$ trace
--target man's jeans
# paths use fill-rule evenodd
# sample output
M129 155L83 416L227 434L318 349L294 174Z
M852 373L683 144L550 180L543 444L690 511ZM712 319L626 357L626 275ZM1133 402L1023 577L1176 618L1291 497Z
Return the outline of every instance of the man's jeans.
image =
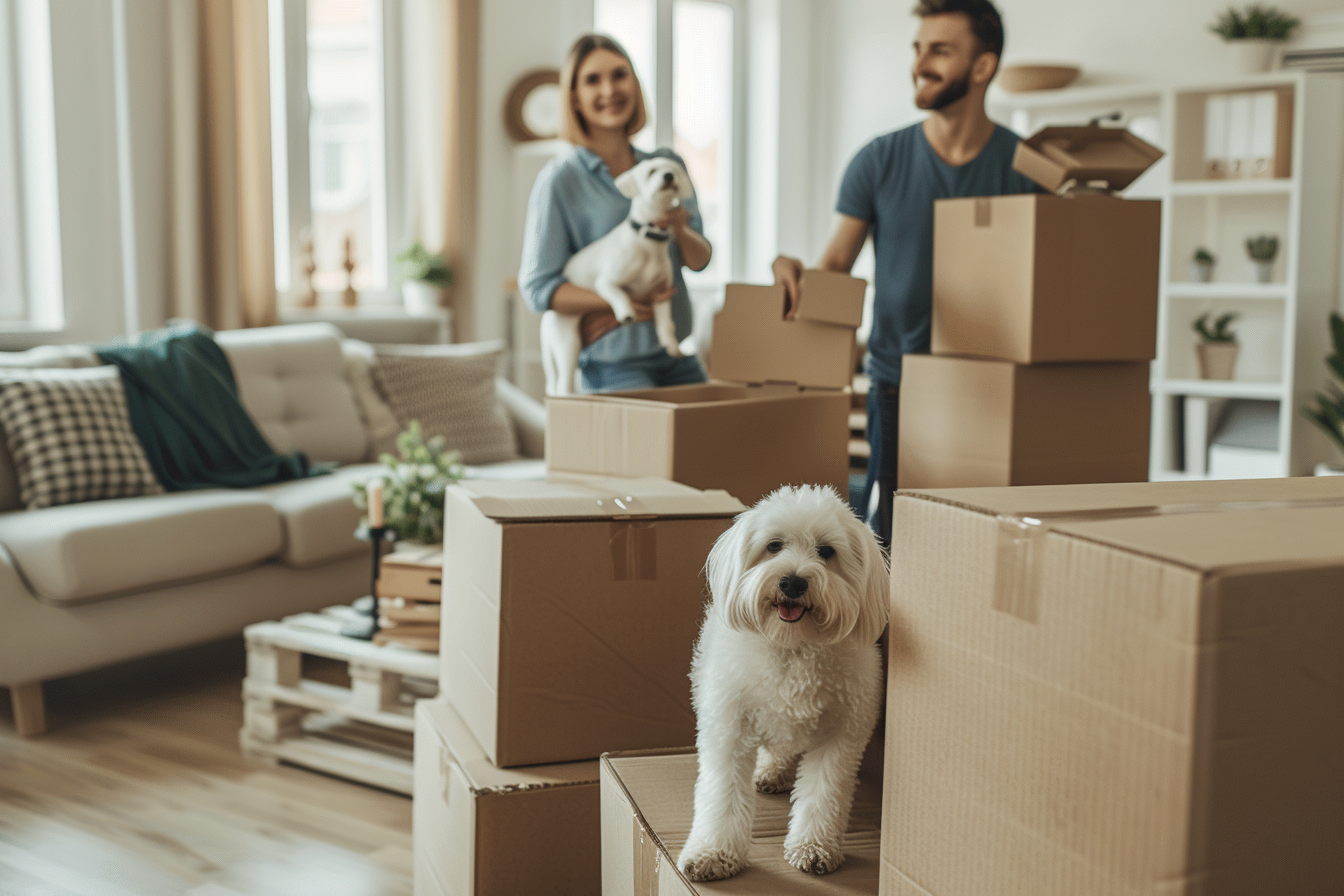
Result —
M880 490L876 517L868 521L885 548L890 548L894 492L897 487L897 456L899 413L899 384L875 379L871 381L867 402L867 425L866 434L870 447L867 477L860 506L864 514L871 503L871 493L875 486Z

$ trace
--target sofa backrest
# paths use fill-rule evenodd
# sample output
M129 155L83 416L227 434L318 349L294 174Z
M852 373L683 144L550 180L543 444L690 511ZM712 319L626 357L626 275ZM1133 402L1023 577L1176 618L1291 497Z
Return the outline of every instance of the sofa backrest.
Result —
M217 332L214 337L229 357L238 384L240 400L276 452L303 451L312 462L335 461L344 464L361 462L368 454L368 438L345 372L341 331L329 323L309 323Z

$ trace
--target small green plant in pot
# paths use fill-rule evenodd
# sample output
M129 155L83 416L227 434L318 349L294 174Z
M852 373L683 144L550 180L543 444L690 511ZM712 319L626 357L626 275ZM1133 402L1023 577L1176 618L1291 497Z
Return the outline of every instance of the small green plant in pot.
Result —
M1299 19L1272 6L1253 4L1241 11L1230 7L1210 25L1210 31L1222 37L1234 54L1237 66L1243 74L1269 71L1276 48L1289 38L1300 24Z
M1277 236L1267 235L1262 234L1254 237L1248 238L1245 243L1248 256L1256 266L1257 282L1268 283L1272 281L1274 263L1279 247L1279 242Z
M445 440L440 435L425 441L419 422L412 421L407 430L398 436L396 446L399 457L384 453L379 460L388 468L384 478L384 525L394 531L396 540L434 544L442 541L444 520L443 500L446 487L462 478L464 473L460 452L446 449ZM353 484L355 505L368 516L367 483Z
M1332 341L1333 353L1326 358L1326 364L1332 375L1332 381L1327 381L1323 388L1314 395L1314 403L1303 408L1302 413L1315 424L1339 450L1341 463L1334 465L1321 465L1316 471L1344 475L1344 318L1337 312L1332 311L1329 320Z
M417 240L404 252L397 256L397 262L401 265L403 301L409 311L423 314L435 312L442 307L444 291L453 284L453 273L442 253L430 253L421 241Z
M1214 380L1232 380L1239 349L1235 333L1230 326L1238 317L1236 312L1228 312L1215 317L1207 311L1193 322L1192 328L1200 337L1200 342L1196 347L1201 379Z
M1189 267L1189 277L1192 282L1211 282L1216 258L1207 248L1201 246L1194 251Z

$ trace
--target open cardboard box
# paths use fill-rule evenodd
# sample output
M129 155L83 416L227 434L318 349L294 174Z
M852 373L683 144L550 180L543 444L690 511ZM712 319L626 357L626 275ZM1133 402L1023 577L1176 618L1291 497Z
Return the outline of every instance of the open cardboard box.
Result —
M604 751L683 745L694 741L695 727L688 674L707 594L701 573L712 545L744 507L723 491L702 491L670 481L653 479L565 481L466 481L450 487L445 494L445 565L441 646L443 690L491 761L501 767L595 759Z
M935 204L932 352L995 358L1028 364L1044 362L1150 360L1155 356L1160 249L1160 200L1123 200L1113 193L1128 186L1161 157L1162 152L1123 129L1095 127L1049 127L1018 144L1013 167L1057 195L1033 194L938 200Z
M724 489L748 506L783 484L830 484L843 496L847 495L850 386L854 360L854 332L861 322L865 282L842 274L808 270L803 277L801 305L796 320L784 320L784 287L729 284L723 310L715 317L714 342L707 365L712 381L706 384L547 399L547 470L588 475L661 477L705 489Z
M899 492L895 502L884 806L882 829L883 896L1043 896L1333 894L1344 892L1344 698L1344 478L1321 477L1248 481L1155 483Z

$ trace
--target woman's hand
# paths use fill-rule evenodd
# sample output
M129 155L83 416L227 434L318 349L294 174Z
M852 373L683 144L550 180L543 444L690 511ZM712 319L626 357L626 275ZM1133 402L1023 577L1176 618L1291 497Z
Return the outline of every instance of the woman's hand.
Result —
M644 296L631 299L634 315L634 321L652 320L653 316L653 305L670 300L676 293L675 286L669 285L664 287L656 288Z
M676 206L660 218L653 222L656 227L669 231L678 236L689 226L690 218L689 210L683 206Z

